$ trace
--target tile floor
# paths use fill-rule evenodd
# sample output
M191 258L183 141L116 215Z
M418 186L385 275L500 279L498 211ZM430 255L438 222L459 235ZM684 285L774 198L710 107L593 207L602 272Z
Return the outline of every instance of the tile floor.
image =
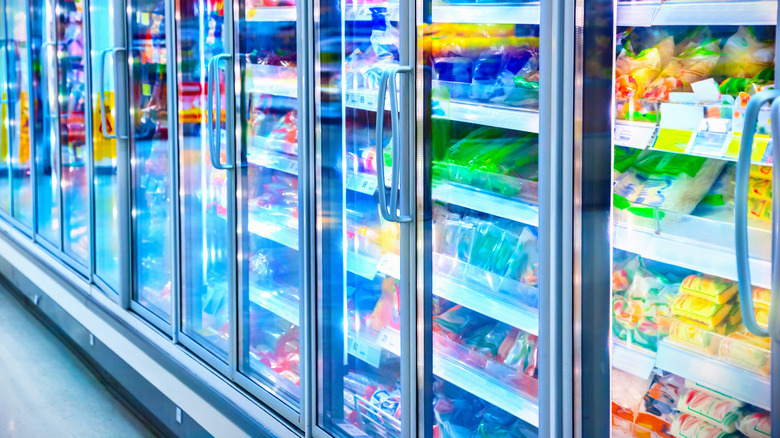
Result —
M49 437L122 437L154 437L153 433L107 390L84 363L17 301L4 287L0 284L0 437L19 437L26 438Z

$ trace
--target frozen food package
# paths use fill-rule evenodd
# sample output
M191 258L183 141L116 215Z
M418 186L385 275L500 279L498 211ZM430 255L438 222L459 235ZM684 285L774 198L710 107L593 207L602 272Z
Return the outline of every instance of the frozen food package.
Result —
M669 329L669 339L686 347L694 349L708 355L714 355L717 353L720 339L713 333L695 324L691 321L683 318L672 319Z
M535 377L537 372L538 358L538 338L534 335L526 333L519 333L514 344L503 360L504 365L521 372L530 377Z
M771 435L771 418L768 412L756 410L745 414L738 425L738 430L743 434L749 438L769 438Z
M672 434L677 437L694 438L737 438L738 435L729 433L718 427L708 423L698 418L688 414L682 414L672 423Z
M644 396L650 387L654 378L651 374L646 380L616 368L613 368L611 374L611 397L612 401L621 407L629 410L635 415L640 409Z
M737 424L741 418L740 405L732 402L731 400L719 398L709 393L691 390L678 400L678 410L689 414L720 428L726 432L733 433L737 430Z
M654 378L652 385L644 397L644 408L645 412L656 416L666 421L671 421L676 410L677 404L681 396L686 391L684 379L674 374L669 374L663 375L657 374Z
M770 41L764 42L758 41L751 27L740 26L735 34L728 38L722 50L723 54L715 70L715 74L736 78L751 78L756 76L764 70L774 68L774 43Z
M687 318L701 323L710 329L713 329L728 317L734 309L735 303L721 304L696 296L684 294L677 297L672 305L672 314Z
M731 300L738 291L738 285L732 281L713 276L701 274L697 274L686 277L680 286L680 293L692 295L717 303L723 304Z
M721 55L719 44L717 40L711 40L700 46L687 48L681 53L673 58L660 74L647 88L643 94L643 98L652 101L669 101L670 93L679 91L692 92L691 84L708 78L716 66Z
M749 337L741 333L737 332L731 334L727 337L721 340L718 353L720 357L729 362L762 374L768 375L771 367L771 361L768 349L763 348L758 345Z
M631 255L621 260L616 254L613 258L612 288L613 292L621 292L627 290L633 280L635 273L639 266L639 259L636 255Z
M661 72L664 67L669 63L674 51L673 37L667 37L653 47L642 51L633 57L627 52L623 52L616 62L616 76L615 83L616 99L632 99L641 97L645 89Z
M689 379L685 379L685 387L691 390L696 390L700 392L708 393L712 395L721 399L726 399L739 406L742 407L746 404L745 403L733 397L724 394L720 392L708 387L703 385L696 381Z
M538 257L538 244L536 231L529 227L525 227L520 236L520 241L509 260L506 276L511 279L533 286L537 285Z
M709 159L701 157L650 150L644 150L629 169L621 174L614 183L614 195L627 201L665 210L688 214L692 211L705 195L720 174L725 162L721 160Z

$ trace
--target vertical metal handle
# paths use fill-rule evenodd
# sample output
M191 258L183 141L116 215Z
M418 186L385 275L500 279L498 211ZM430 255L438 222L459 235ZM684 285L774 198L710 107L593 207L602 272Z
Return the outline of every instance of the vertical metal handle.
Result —
M770 272L772 276L771 284L771 292L768 329L772 338L775 343L780 343L780 263L777 262L780 257L780 200L773 200L772 205L772 249L771 258L772 262ZM780 157L780 98L776 98L773 103L770 111L773 157ZM773 168L772 185L772 194L778 193L776 188L780 187L780 175Z
M752 147L759 113L764 104L768 103L780 95L780 91L771 90L757 93L750 98L745 115L739 155L736 167L735 196L735 243L740 304L743 322L748 330L756 336L767 337L770 332L758 326L755 316L752 294L752 284L750 276L748 241L748 213L747 202L749 187L749 174L751 163ZM776 220L773 215L773 225Z
M106 139L118 139L117 134L110 135L107 131L107 122L105 110L106 102L104 83L104 79L106 60L106 55L110 54L113 58L117 52L126 52L126 49L122 48L110 48L102 51L100 59L101 63L99 70L99 95L101 100L100 104L101 126L101 131ZM127 139L127 136L121 136L120 139Z
M106 123L106 94L105 83L106 61L106 56L110 53L113 58L118 52L127 52L123 47L114 47L116 48L103 50L100 54L100 70L98 73L98 78L99 82L98 87L98 93L100 93L100 130L105 138L110 139L119 138L123 140L127 139L126 135L119 137L115 134L110 134L106 131L107 129L108 123ZM114 58L114 63L116 66L116 58ZM114 131L116 133L116 127Z
M235 167L228 156L227 164L222 164L220 160L221 146L221 99L219 93L220 89L217 71L219 62L224 59L231 59L231 54L221 54L214 57L209 61L207 74L208 82L208 100L207 104L208 124L208 137L210 153L210 158L213 168L221 170L227 170ZM214 121L214 112L213 108L214 90L215 85L217 86L216 121Z
M412 222L413 218L410 216L398 214L398 201L400 189L399 173L401 172L401 166L410 166L407 154L402 154L407 139L399 141L398 129L399 125L398 100L396 78L399 73L405 73L413 71L409 66L393 66L385 69L380 79L377 103L376 124L377 183L380 203L380 212L383 218L388 221L402 223ZM391 168L390 199L390 205L388 206L385 190L384 161L384 116L385 96L388 86L388 80L390 84L390 107L392 127L391 132L391 140L393 163Z

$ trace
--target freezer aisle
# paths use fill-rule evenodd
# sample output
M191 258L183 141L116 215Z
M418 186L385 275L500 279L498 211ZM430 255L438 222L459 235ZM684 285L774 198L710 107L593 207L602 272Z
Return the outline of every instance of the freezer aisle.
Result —
M641 4L619 3L617 11L613 193L612 325L612 436L723 436L737 432L750 437L770 437L772 413L772 379L779 378L772 370L771 339L757 330L770 325L772 241L772 193L773 163L768 106L759 112L752 156L740 157L740 150L751 144L749 106L763 91L775 88L777 3L772 1L734 2L671 2L654 5L653 14L640 11ZM752 283L741 284L735 248L735 215L747 215ZM738 184L737 160L751 160L747 187ZM748 211L739 210L741 196L747 196Z

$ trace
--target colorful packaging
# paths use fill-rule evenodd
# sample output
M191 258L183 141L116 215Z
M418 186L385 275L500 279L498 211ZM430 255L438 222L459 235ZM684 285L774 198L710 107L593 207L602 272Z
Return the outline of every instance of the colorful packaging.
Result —
M676 419L672 425L672 434L677 437L704 438L737 438L737 436L688 414L683 414Z
M719 356L727 361L748 369L753 370L762 374L768 375L771 367L771 357L768 350L757 345L753 338L746 336L741 333L734 333L721 340L719 348Z
M724 304L720 304L692 295L680 295L674 302L672 306L672 314L687 318L701 323L710 329L713 329L721 323L728 316L733 312L735 306L734 303Z
M737 424L741 418L740 405L726 399L722 399L707 393L694 390L690 390L678 401L678 410L690 414L719 428L727 432L734 433L737 428Z
M674 374L669 374L665 375L656 375L650 388L644 397L644 411L658 417L666 421L671 422L679 399L685 391L685 383L684 379Z
M740 26L737 32L728 39L723 48L723 54L715 70L715 74L735 78L753 78L765 70L772 70L774 66L774 42L759 42L750 27Z
M699 47L691 47L685 50L679 55L673 58L669 65L667 65L655 81L649 85L644 93L643 98L652 101L669 101L670 92L683 91L692 92L691 84L708 78L717 64L721 55L718 40L712 40Z
M768 412L762 411L755 411L744 415L738 426L738 430L749 438L769 438L771 435L771 418Z
M717 352L719 338L713 333L705 329L694 324L690 321L683 318L673 319L669 328L669 338L675 342L700 351L708 355L715 355Z
M697 274L686 277L680 286L680 293L692 295L720 304L724 304L733 298L738 291L738 285L732 281L713 276L701 274Z

